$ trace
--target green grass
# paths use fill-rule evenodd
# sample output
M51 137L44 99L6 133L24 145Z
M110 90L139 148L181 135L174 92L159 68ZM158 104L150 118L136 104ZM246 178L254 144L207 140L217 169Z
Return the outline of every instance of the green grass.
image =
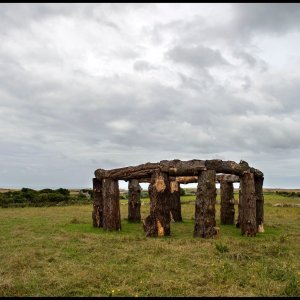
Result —
M265 194L265 233L260 233L254 238L241 236L240 231L233 225L219 225L220 206L216 204L217 224L220 228L220 235L214 239L193 238L194 212L193 196L182 197L182 204L183 223L171 223L171 236L160 238L145 238L141 224L127 223L127 208L126 201L121 200L122 232L107 232L92 227L91 215L92 205L52 207L42 207L10 208L0 209L0 296L300 296L300 207L272 207L273 203L300 203L300 199L286 197L274 194ZM143 199L144 203L141 208L143 219L149 214L149 199Z

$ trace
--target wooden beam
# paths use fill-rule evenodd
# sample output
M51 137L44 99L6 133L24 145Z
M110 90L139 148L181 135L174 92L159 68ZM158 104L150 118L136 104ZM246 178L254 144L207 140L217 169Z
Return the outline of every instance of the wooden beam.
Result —
M165 160L161 161L158 163L148 163L136 166L131 166L123 168L114 169L110 170L98 169L95 172L95 177L100 180L104 178L109 178L117 180L126 180L133 179L150 178L155 171L160 171L164 173L168 173L169 176L196 176L200 171L209 170L214 170L218 173L232 174L240 176L247 171L251 171L257 177L262 177L263 173L256 169L250 167L247 162L241 160L239 164L233 161L225 161L214 159L216 160L188 160L190 161L172 160L171 161Z

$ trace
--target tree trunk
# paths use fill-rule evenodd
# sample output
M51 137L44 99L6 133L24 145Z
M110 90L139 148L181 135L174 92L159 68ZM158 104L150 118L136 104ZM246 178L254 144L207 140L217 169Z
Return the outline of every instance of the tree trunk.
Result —
M264 220L264 203L263 188L263 184L264 178L262 177L254 177L255 185L255 190L257 199L256 200L256 220L257 232L264 232L263 222Z
M256 226L256 198L254 178L254 174L250 172L246 172L241 176L240 180L241 187L240 200L239 206L240 226L242 235L246 234L248 236L255 236L257 231Z
M140 222L141 220L141 216L140 209L141 205L140 196L141 192L141 188L137 179L131 179L129 180L128 189L128 221L133 222Z
M203 238L216 236L218 233L218 229L214 226L216 226L215 214L216 194L216 189L215 184L216 178L216 174L215 170L207 170L199 173L196 202L195 207L195 217L194 236L197 237L203 237Z
M221 181L220 184L220 194L221 202L220 219L220 223L223 224L234 224L234 216L235 212L234 205L234 193L233 183L231 182Z
M170 191L171 189L170 198L170 209L172 217L175 222L182 222L181 208L180 195L180 184L176 181L170 181Z
M97 178L93 178L93 197L94 195L93 208L92 216L93 222L93 227L99 227L97 228L103 227L103 206L102 187L102 180L98 180Z
M255 173L257 177L264 176L262 172L254 168L250 168L247 162L242 161L238 164L233 161L224 161L215 159L213 160L188 160L190 161L172 160L171 161L165 160L161 161L158 163L148 163L136 166L132 166L110 170L98 169L95 172L95 177L99 179L108 178L119 180L125 180L134 179L147 178L151 177L153 173L159 171L163 173L167 173L171 176L193 176L197 175L200 171L209 170L214 170L218 173L241 175L246 171L250 169L251 171Z
M238 205L238 216L236 226L236 228L240 228L240 207L241 191L241 185L240 183L239 190Z
M103 229L108 230L120 230L121 228L120 208L119 203L119 192L118 181L111 179L103 179L103 186L102 184L103 192Z
M149 190L151 195L151 201L150 214L145 220L143 225L146 236L166 236L170 235L170 188L169 177L167 173L157 171L153 173L151 186Z
M150 214L153 214L154 212L154 207L153 192L153 185L151 182L148 187L148 193L150 201Z

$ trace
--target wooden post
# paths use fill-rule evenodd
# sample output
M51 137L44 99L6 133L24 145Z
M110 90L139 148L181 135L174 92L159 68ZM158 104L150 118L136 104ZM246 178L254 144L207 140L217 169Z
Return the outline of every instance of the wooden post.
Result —
M255 175L254 179L255 183L256 201L256 220L257 232L261 232L260 233L264 232L263 222L264 220L264 203L263 188L263 184L264 178L262 177L256 177Z
M197 194L195 208L195 216L194 237L203 237L203 238L216 236L218 233L216 226L215 214L216 194L216 189L215 185L216 177L216 170L206 170L199 173L198 181Z
M93 208L92 217L93 223L93 227L99 227L97 228L103 227L103 206L102 187L102 180L98 180L97 178L93 178L93 197L94 195Z
M240 177L241 179L240 183L241 187L240 197L239 202L239 218L241 231L242 235L246 234L248 236L255 236L257 231L256 224L256 198L254 178L254 174L249 171L247 171Z
M143 225L146 236L166 236L170 235L170 198L170 188L169 177L168 173L164 173L158 170L152 173L150 192L152 204L151 202L150 214L145 220Z
M140 210L141 204L140 197L141 191L141 187L137 179L130 179L128 185L128 221L133 222L140 222L141 220L141 215Z
M154 207L153 192L153 185L151 182L148 187L148 193L150 201L150 214L152 213L153 215L154 211Z
M239 190L238 205L238 214L236 226L238 228L240 228L240 207L241 191L241 182L239 186Z
M121 228L120 208L119 203L119 191L118 182L119 181L108 178L104 178L106 179L103 179L102 189L103 201L103 229L108 230L120 230Z
M221 200L220 219L220 223L223 224L234 224L234 216L235 212L234 205L234 191L233 184L232 182L220 181L220 196Z
M171 191L170 198L170 209L172 217L175 222L182 222L181 208L180 195L180 184L176 181L170 181L170 193Z

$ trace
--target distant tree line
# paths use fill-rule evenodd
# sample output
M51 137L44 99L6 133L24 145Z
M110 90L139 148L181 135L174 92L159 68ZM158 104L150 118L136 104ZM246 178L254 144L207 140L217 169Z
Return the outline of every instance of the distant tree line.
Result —
M81 189L77 195L71 195L69 190L64 188L54 189L48 189L36 190L28 188L23 188L18 191L8 191L0 194L0 207L4 208L13 207L21 207L32 206L36 207L45 206L70 205L75 204L91 204L93 201L93 191L89 189ZM148 190L141 190L141 199L149 198ZM128 200L128 192L123 192L125 193L120 193L120 199ZM180 188L180 195L183 196L187 194L184 188Z
M79 193L75 195L70 195L70 190L62 188L56 189L48 189L36 190L28 188L23 188L18 191L11 191L0 193L0 207L14 207L37 206L43 206L66 205L75 204L82 203L80 204L88 203L92 203L93 199L93 194L92 190L84 189L79 191Z
M300 197L300 192L294 192L280 191L276 191L276 194L283 195L281 196L294 197Z

